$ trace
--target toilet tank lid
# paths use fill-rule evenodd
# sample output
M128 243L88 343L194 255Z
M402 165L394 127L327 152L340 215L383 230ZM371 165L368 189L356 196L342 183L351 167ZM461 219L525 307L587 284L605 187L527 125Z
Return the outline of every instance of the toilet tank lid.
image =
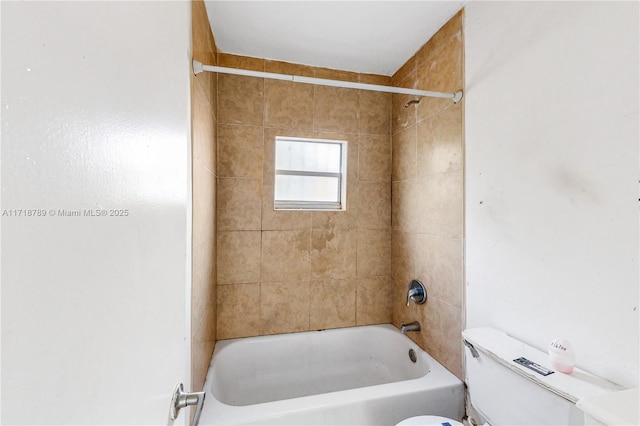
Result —
M510 336L504 332L490 327L484 327L464 330L462 334L464 340L470 344L477 350L520 375L574 403L583 398L590 396L597 395L623 390L624 388L580 369L575 367L572 374L564 374L553 369L547 353L532 347ZM513 361L523 357L555 373L545 376L537 373ZM467 351L467 360L470 354Z

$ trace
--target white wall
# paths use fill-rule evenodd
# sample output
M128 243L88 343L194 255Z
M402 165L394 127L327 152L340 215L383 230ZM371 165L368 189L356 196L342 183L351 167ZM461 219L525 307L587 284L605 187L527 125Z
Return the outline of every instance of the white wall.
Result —
M43 209L45 217L2 216L2 424L166 424L170 393L177 382L188 381L188 343L186 289L190 262L188 249L189 103L190 2L2 2L2 213L14 209ZM120 209L129 211L127 217L60 217L59 210Z
M638 385L638 337L639 237L638 204L639 128L638 2L470 2L465 9L466 79L466 286L467 327L494 326L546 352L549 341L557 336L569 339L577 352L577 366L630 388Z

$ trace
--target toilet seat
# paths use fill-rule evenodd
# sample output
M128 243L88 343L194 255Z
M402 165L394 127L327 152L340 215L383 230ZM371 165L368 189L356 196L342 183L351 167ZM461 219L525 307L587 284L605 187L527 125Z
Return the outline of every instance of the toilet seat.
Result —
M423 415L425 416L419 416L411 417L400 422L395 426L463 426L463 424L455 420L444 417L438 416Z

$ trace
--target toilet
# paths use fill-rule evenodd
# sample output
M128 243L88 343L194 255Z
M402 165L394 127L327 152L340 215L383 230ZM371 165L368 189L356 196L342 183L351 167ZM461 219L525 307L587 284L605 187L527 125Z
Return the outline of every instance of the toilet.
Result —
M579 369L575 368L572 374L566 374L553 370L547 353L532 347L494 328L485 327L465 330L462 335L465 346L465 381L467 388L467 424L498 426L509 425L585 425L585 414L576 406L576 402L584 398L622 391L622 387ZM454 426L461 426L460 419L451 419L435 416L416 416L401 421L397 426L419 425Z

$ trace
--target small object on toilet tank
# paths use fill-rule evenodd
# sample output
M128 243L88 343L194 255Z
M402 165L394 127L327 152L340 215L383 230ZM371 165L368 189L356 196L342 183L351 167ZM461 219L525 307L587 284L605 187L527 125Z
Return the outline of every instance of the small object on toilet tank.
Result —
M575 363L575 356L574 351L570 343L565 339L557 338L552 340L549 346L548 352L552 367L558 371L567 374L571 374L573 371Z

